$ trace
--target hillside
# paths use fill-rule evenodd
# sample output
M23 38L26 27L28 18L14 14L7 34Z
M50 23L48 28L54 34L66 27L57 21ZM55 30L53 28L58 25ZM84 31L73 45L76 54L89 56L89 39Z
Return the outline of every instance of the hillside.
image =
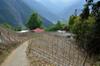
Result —
M9 23L13 25L14 26L20 25L21 27L25 28L24 24L28 21L30 17L33 12L34 10L35 12L35 9L31 9L26 3L21 0L10 0L8 1L4 0L0 0L0 23L8 22ZM46 18L42 17L42 14L40 14L43 21L44 26L46 26L46 27L52 24L52 22Z
M6 57L11 51L13 49L18 46L20 41L19 42L18 38L16 34L14 34L14 32L9 31L11 30L7 30L5 29L0 27L0 64L3 62Z
M10 55L11 51L17 47L24 41L25 41L28 37L29 39L28 34L24 34L26 35L22 34L23 35L19 34L15 33L14 31L10 30L0 27L0 64L3 62L8 55L9 53ZM29 35L30 35L30 34L29 33ZM26 36L27 36L27 37L26 38Z
M8 22L14 25L22 25L24 21L25 22L26 22L31 14L32 12L32 10L21 0L7 0L9 1L4 0L0 0L0 23L4 22Z

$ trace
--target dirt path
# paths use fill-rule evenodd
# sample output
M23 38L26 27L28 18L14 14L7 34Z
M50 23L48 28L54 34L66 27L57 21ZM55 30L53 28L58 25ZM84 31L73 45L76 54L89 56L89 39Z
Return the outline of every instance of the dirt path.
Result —
M4 62L1 66L28 66L29 65L26 55L26 49L28 45L28 41L27 41L24 43L19 47L12 52Z

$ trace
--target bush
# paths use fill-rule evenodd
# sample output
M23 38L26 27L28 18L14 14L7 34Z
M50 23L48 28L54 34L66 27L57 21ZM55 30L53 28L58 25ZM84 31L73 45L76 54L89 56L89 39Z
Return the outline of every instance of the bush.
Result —
M52 26L47 29L49 31L53 31L62 30L66 27L64 23L63 25L59 20L55 25Z
M76 16L74 19L74 17L70 19L72 20L68 21L72 23L69 23L70 29L70 31L74 33L75 35L76 33L76 39L78 43L79 48L84 49L85 53L87 53L88 58L94 59L91 61L96 62L99 58L100 60L100 4L99 6L100 2L99 0L97 3L92 3L88 5L86 5L87 8L91 6L92 6L91 12L90 13L89 9L84 9L82 14L80 16Z

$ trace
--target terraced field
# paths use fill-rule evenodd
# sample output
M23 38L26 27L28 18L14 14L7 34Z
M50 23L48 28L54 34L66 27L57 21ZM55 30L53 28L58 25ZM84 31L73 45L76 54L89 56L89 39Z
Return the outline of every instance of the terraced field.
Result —
M74 39L67 38L63 36L62 38L62 36L58 36L54 34L50 33L45 33L43 34L39 34L40 37L37 38L32 40L30 43L30 45L28 47L27 54L29 59L31 63L30 66L82 66L84 63L84 61L86 66L90 66L90 65L87 60L85 63L85 54L79 51L78 47L75 45L75 43Z
M8 29L7 29L0 27L0 65L2 63L11 52L25 41L30 39L31 37L32 39L32 33L19 34L15 32Z

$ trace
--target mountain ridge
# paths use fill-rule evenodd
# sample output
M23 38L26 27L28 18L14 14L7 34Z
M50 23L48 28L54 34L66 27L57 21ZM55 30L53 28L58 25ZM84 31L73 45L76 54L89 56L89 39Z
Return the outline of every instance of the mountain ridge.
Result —
M27 22L28 22L29 19L33 12L34 11L36 11L32 9L22 0L8 0L10 1L4 0L0 0L0 23L5 23L6 22L14 26L20 25L21 26L24 28L25 28L24 24ZM46 21L42 23L46 26L49 26L49 24L52 24L49 20L43 17L43 19L41 20ZM41 16L42 18L42 15ZM48 22L50 23L47 23Z

